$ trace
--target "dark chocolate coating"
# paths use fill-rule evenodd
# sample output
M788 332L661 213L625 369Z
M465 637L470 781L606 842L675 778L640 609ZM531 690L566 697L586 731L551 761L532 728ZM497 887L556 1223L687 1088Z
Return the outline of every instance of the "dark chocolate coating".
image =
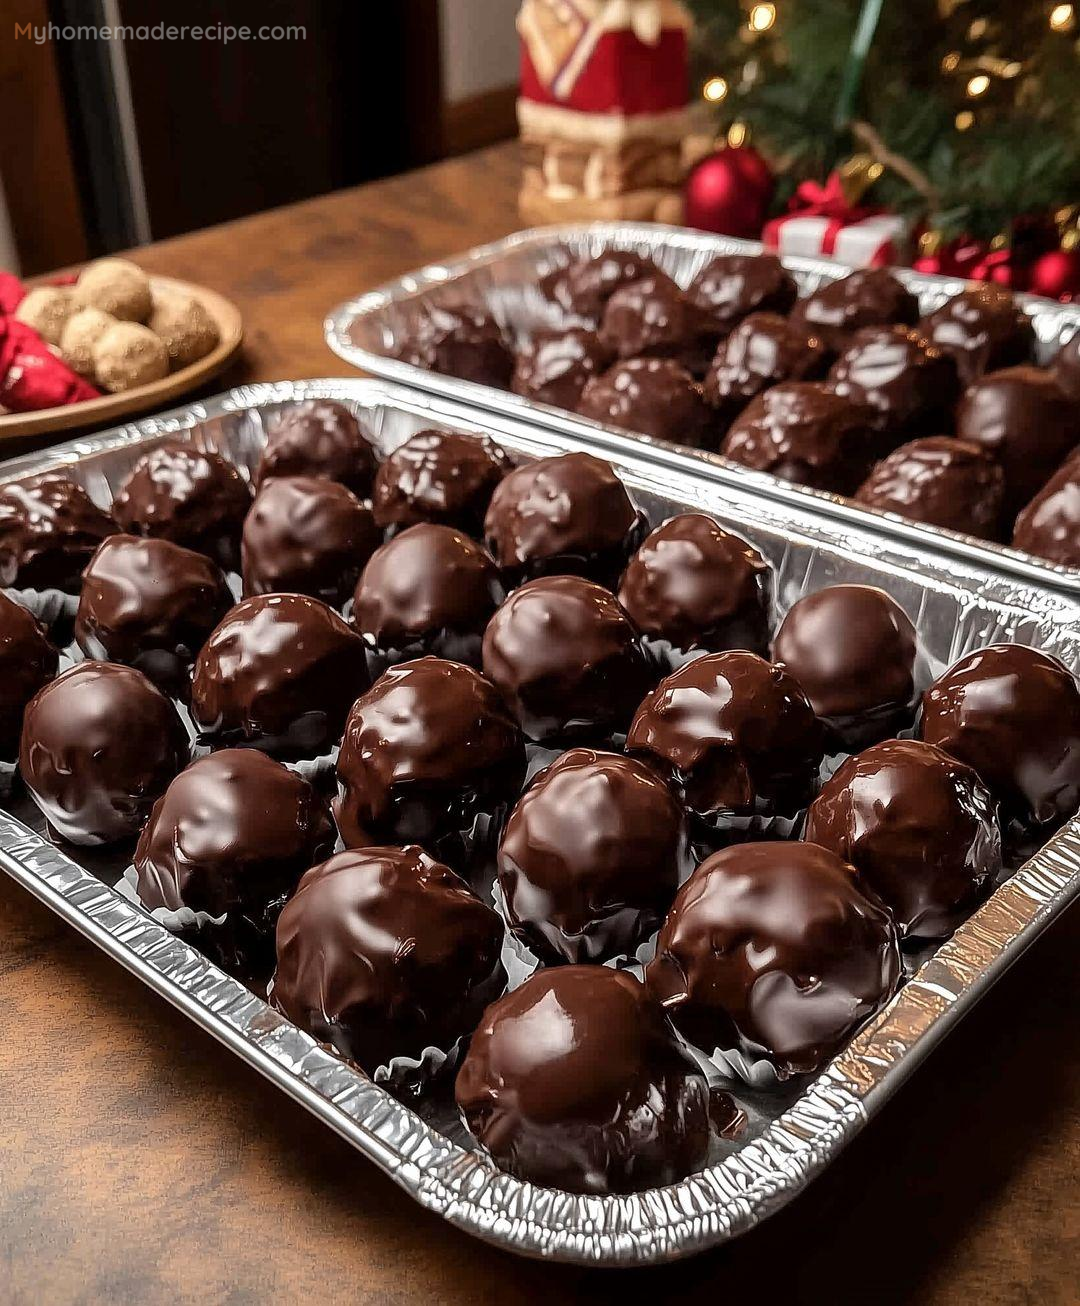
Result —
M915 669L918 642L914 626L905 611L885 591L866 585L830 585L796 601L777 630L772 647L773 660L797 679L819 718L827 722L836 739L849 751L873 743L913 723L917 695Z
M762 810L791 816L809 801L823 754L823 732L811 705L798 683L784 670L749 652L733 651L706 655L691 661L665 678L642 702L632 722L626 741L627 751L654 763L678 787L691 811L706 818L722 812L750 813Z
M139 670L117 664L85 660L44 686L28 704L24 717L18 764L24 782L55 833L73 843L87 846L117 842L137 835L156 800L189 758L188 736L173 704Z
M244 519L251 503L251 490L237 469L217 453L205 452L180 439L170 439L140 457L122 484L113 503L113 514L121 530L134 535L161 538L208 555L228 570L235 569L238 562L240 537Z
M557 740L603 743L626 728L638 703L652 682L652 674L637 631L613 595L598 585L574 576L553 576L531 581L512 593L490 620L483 642L483 673L499 689L529 738L540 742Z
M758 393L782 381L817 380L824 376L828 365L828 354L821 342L776 313L758 312L745 317L720 344L704 381L705 398L717 409L720 426L726 427Z
M402 528L426 521L454 527L476 536L482 533L484 516L495 487L514 466L501 448L486 437L453 431L426 430L418 432L396 448L381 464L374 483L373 504L376 522L383 527Z
M1031 366L1019 366L988 374L974 381L962 395L956 414L956 435L982 445L997 458L1005 474L1005 516L1009 525L1080 442L1080 407L1066 396L1048 370Z
M663 279L667 277L651 259L630 251L609 250L594 258L583 259L547 274L540 282L541 292L567 313L598 324L609 298L619 289L643 278Z
M655 640L666 641L678 652L723 650L741 648L760 653L767 648L770 599L770 566L748 542L720 527L712 518L698 513L682 513L652 531L631 559L619 585L618 599L640 631Z
M853 333L862 327L894 324L914 325L919 317L918 300L891 272L879 268L857 269L842 278L824 284L809 296L796 304L791 313L792 322L821 340L829 350L839 353L846 347Z
M710 447L714 442L715 419L704 399L702 388L682 365L672 359L642 358L618 362L600 376L592 379L584 387L577 410L583 416L601 423L644 434L654 438L692 447Z
M0 592L0 761L11 762L17 757L25 707L37 692L55 677L58 665L58 651L48 639L44 629L28 609Z
M729 254L717 256L704 266L688 287L688 295L710 313L721 332L729 332L751 314L762 312L784 315L790 311L798 298L798 288L794 279L786 270L778 257L770 254Z
M570 453L537 460L513 470L495 489L485 519L486 544L497 564L515 580L553 573L581 574L602 581L616 579L643 534L644 518L635 508L620 479L608 463L587 453Z
M684 810L660 776L647 765L618 754L576 748L564 753L534 779L509 816L498 853L498 876L509 924L535 952L549 962L600 962L631 951L658 928L676 893L680 880L690 869Z
M1075 402L1080 402L1080 329L1078 329L1060 349L1053 363L1052 370L1059 387Z
M314 399L295 404L282 413L270 427L253 479L257 489L272 477L313 477L341 483L362 499L370 494L376 470L376 453L371 439L362 428L359 421L343 404L323 399Z
M658 938L656 957L647 968L646 983L684 1034L703 1049L738 1047L766 1057L782 1077L817 1070L850 1039L856 1029L890 997L901 976L896 929L886 910L862 892L852 868L831 852L812 843L784 842L749 843L725 849L704 860L680 891Z
M839 394L871 408L890 447L910 438L949 430L959 389L955 365L951 358L934 347L911 328L895 325L884 327L869 327L856 331L828 373L828 385Z
M525 746L516 722L493 686L471 667L430 656L391 667L351 708L337 764L339 795L335 814L346 846L360 847L376 843L419 843L438 856L444 839L454 848L460 835L470 830L479 814L495 814L518 794L525 771Z
M484 311L463 305L431 306L399 354L402 361L442 374L501 389L509 389L515 360L496 322Z
M333 606L341 606L352 592L361 571L382 540L382 535L371 513L344 484L316 477L273 477L260 487L245 521L242 536L242 566L245 597L286 591L308 595Z
M816 382L782 382L756 396L733 422L719 450L728 459L757 471L767 471L784 480L842 494L852 493L862 482L882 450L881 435L875 430L873 411L834 393Z
M489 619L506 594L493 558L473 539L452 527L422 523L401 532L373 553L356 586L352 614L353 625L375 649L392 654L432 652L479 666L481 639Z
M399 1056L418 1058L427 1046L448 1051L458 1038L472 1031L487 1004L505 988L506 976L500 958L504 928L496 912L481 902L453 872L415 846L345 850L307 872L281 914L277 926L277 965L269 1001L292 1021L370 1072Z
M1074 814L1080 806L1080 689L1074 676L1058 659L1021 644L996 644L969 654L950 667L923 695L919 735L974 769L1001 804L1005 818L1018 820L1024 827L1053 826Z
M604 309L599 332L600 343L617 358L666 357L675 359L696 376L703 375L715 351L721 330L710 314L685 294L667 278L645 277L619 289L611 295Z
M991 284L980 284L969 287L920 320L919 331L943 352L954 358L961 383L967 385L984 373L1029 361L1033 352L1035 337L1031 319L1019 306L1011 293Z
M1062 566L1080 567L1080 454L1075 454L1053 475L1043 488L1020 513L1017 518L1012 540L1013 547L1024 550Z
M922 741L889 739L847 759L825 785L809 809L803 839L826 848L856 869L860 883L887 906L902 934L924 938L946 936L970 912L1002 865L1001 839L992 798L975 771Z
M102 542L86 569L73 633L85 655L138 667L168 695L187 699L189 669L212 630L234 602L222 571L210 558L162 539L116 534Z
M83 488L61 473L51 472L0 485L0 586L40 590L57 589L73 594L79 591L81 573L101 541L118 530L113 519L94 504Z
M948 436L929 436L903 444L875 466L854 496L858 502L920 522L990 540L1000 537L1005 484L1004 473L996 460L980 445Z
M612 351L602 343L594 330L586 328L571 328L564 331L540 331L518 351L511 388L514 392L533 401L545 403L570 411L576 410L583 389L587 381L603 372L612 361Z
M591 1194L630 1192L674 1183L705 1163L709 1142L709 1096L705 1078L679 1046L662 1008L633 976L601 966L568 966L538 972L485 1011L456 1080L456 1099L467 1126L502 1169L538 1185Z
M192 714L199 731L216 744L246 743L283 757L308 756L323 752L339 739L351 703L369 685L364 642L335 611L314 598L295 594L273 594L244 599L228 612L207 640L196 661L192 685Z

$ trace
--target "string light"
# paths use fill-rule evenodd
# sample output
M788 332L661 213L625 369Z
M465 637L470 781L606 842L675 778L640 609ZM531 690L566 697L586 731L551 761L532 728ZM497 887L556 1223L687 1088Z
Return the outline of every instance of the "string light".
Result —
M769 30L776 21L776 9L773 3L759 3L753 5L749 14L748 23L752 32L759 33Z
M713 76L706 81L702 90L703 99L711 103L716 103L721 101L727 96L729 88L727 81L723 77Z
M955 120L955 125L958 131L965 131L971 128L975 121L974 114L969 110L964 110L957 114Z
M737 120L731 124L728 130L727 137L728 144L734 148L738 148L744 145L748 138L749 133L746 124Z
M1022 63L1018 61L1010 61L1002 66L1000 70L1000 75L1006 79L1012 79L1019 75L1022 71L1023 67Z
M948 52L943 58L941 66L944 73L951 73L956 71L961 61L961 57L960 52Z
M990 78L984 74L979 74L969 79L966 89L968 97L975 98L984 94L988 89L990 85Z
M1049 17L1049 24L1052 30L1059 32L1064 32L1071 29L1074 19L1074 7L1071 3L1057 4L1052 10Z
M968 29L968 39L974 41L981 39L986 34L989 24L988 18L979 18L971 22Z

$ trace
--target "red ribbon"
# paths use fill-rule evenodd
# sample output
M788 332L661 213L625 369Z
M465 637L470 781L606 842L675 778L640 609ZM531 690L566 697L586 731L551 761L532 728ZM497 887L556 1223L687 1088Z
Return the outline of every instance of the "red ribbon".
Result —
M766 244L779 247L779 229L788 218L823 217L829 220L820 242L820 253L827 256L834 253L837 241L844 228L885 211L880 207L854 205L845 198L840 172L834 170L823 184L808 178L799 184L788 205L788 214L767 224L763 236ZM883 260L887 262L888 256L882 255Z

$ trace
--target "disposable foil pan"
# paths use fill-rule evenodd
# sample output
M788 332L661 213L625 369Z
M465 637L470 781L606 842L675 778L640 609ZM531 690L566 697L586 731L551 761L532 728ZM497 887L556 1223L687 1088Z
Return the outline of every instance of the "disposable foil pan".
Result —
M629 1265L678 1258L735 1237L787 1202L826 1166L949 1029L1080 890L1080 819L1075 819L1011 877L922 967L878 1018L816 1079L795 1081L776 1092L756 1093L732 1086L750 1121L737 1140L718 1140L707 1168L675 1185L630 1196L581 1196L537 1188L500 1172L472 1144L445 1095L404 1105L306 1035L111 888L125 868L100 850L59 849L45 840L37 811L25 798L0 815L0 866L67 921L328 1124L426 1206L467 1231L519 1253L590 1264ZM939 666L995 639L1013 639L1043 648L1080 668L1080 602L1072 597L896 540L821 512L813 499L785 504L743 481L723 483L694 467L659 468L633 439L624 439L610 457L635 498L655 522L684 508L708 512L752 541L776 568L781 607L808 590L840 581L877 583L890 591L910 612L932 658ZM0 481L62 465L104 506L138 454L165 435L197 427L192 436L250 468L262 442L265 421L290 403L313 396L339 399L355 411L386 451L420 428L445 427L486 432L520 457L567 451L574 437L372 381L345 380L257 385L2 465Z
M431 265L336 307L324 321L327 343L340 357L372 374L558 430L581 446L609 448L612 431L623 441L627 433L499 389L432 372L394 357L430 304L459 303L486 307L518 346L539 329L559 326L562 312L543 298L537 285L541 277L554 268L610 248L631 249L651 257L684 288L710 259L720 254L762 252L760 243L656 224L599 222L528 230L471 251L447 263ZM1060 566L1013 548L911 521L827 492L791 484L767 473L749 471L713 453L676 448L642 435L632 437L658 462L679 470L692 468L724 485L747 484L793 506L813 506L847 525L869 524L917 547L928 547L1080 594L1080 569ZM1065 306L1037 296L1018 294L1015 299L1031 315L1036 335L1038 361L1046 363L1080 327L1080 305ZM964 280L898 268L895 274L918 296L922 312L929 312L968 286ZM805 296L823 283L847 274L852 268L827 258L785 256L783 260Z

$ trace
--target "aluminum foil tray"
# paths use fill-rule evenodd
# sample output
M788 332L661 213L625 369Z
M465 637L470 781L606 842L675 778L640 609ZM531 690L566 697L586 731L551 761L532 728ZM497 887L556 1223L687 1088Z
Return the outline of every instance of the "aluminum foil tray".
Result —
M53 910L339 1133L423 1204L466 1231L521 1254L589 1264L628 1265L673 1259L713 1246L748 1230L797 1194L840 1151L952 1026L1080 891L1080 818L1075 819L999 888L953 937L928 958L885 1010L815 1079L802 1078L773 1093L731 1087L748 1118L747 1130L735 1141L717 1140L707 1168L673 1186L629 1196L581 1196L537 1188L498 1171L472 1144L445 1094L405 1105L302 1032L113 889L123 869L115 854L55 847L43 837L41 818L29 800L14 799L0 815L0 866ZM787 504L747 483L702 476L696 464L659 468L633 438L612 441L609 456L633 495L655 522L684 508L708 512L752 541L775 567L781 608L808 590L839 581L873 582L889 590L911 613L933 662L943 666L976 646L1006 637L1044 648L1080 669L1080 600L933 551L917 550L867 527L831 516L810 498ZM562 452L577 443L567 432L489 415L374 381L344 380L254 386L0 466L0 481L63 465L104 506L137 456L164 434L184 431L251 468L268 418L299 398L341 399L365 421L385 451L423 427L483 430L520 457Z
M327 343L340 357L372 374L558 430L580 446L609 448L613 428L496 388L437 374L394 357L429 303L464 303L486 307L518 345L539 329L559 326L562 313L539 294L538 279L551 269L610 248L631 249L650 256L684 288L709 259L721 253L760 253L760 243L656 224L599 222L528 230L471 251L448 263L431 265L336 307L324 321ZM1023 552L858 505L848 498L784 482L770 474L743 469L714 453L676 448L641 434L633 437L654 460L678 470L693 470L724 485L750 484L760 492L796 506L814 506L847 525L873 525L918 548L929 547L1080 594L1080 569L1056 565ZM1039 362L1047 362L1080 327L1080 305L1065 306L1033 295L1015 297L1033 319ZM966 287L964 280L898 269L895 274L918 295L923 312L929 312ZM852 269L829 258L785 256L783 260L805 294Z

